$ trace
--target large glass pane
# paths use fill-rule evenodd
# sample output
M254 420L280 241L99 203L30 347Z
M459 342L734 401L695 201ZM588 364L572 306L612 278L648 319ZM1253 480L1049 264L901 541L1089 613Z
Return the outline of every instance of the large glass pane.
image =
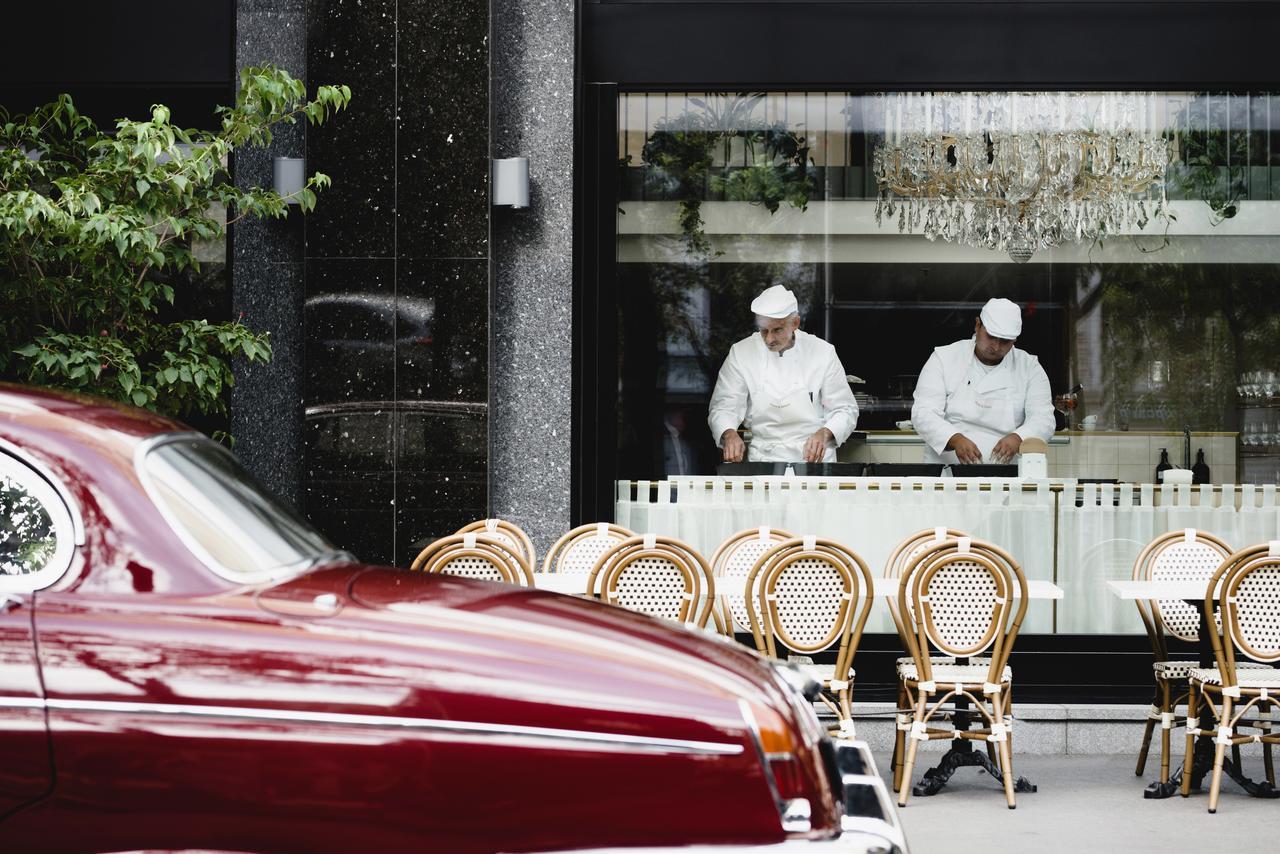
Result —
M619 515L689 540L709 554L733 530L762 523L861 538L853 545L877 572L902 534L950 521L943 510L900 512L873 526L856 514L771 507L731 474L695 508L678 479L693 475L710 485L724 454L708 421L711 398L731 346L757 332L751 300L772 284L794 292L802 330L833 345L859 409L856 431L837 448L837 462L874 465L922 463L928 452L909 422L917 380L933 349L969 338L986 300L1003 296L1021 307L1022 329L1015 344L1043 366L1058 410L1046 460L1055 509L1029 511L1011 492L968 524L1029 544L1028 571L1068 587L1068 598L1034 630L1134 631L1133 606L1105 593L1102 580L1127 576L1143 543L1171 527L1204 526L1236 545L1274 535L1274 494L1235 485L1280 483L1280 202L1272 198L1272 95L1260 92L1028 92L1018 93L646 92L621 95L619 114L618 441ZM1151 487L1164 451L1174 466L1197 467L1195 479L1221 488L1184 498ZM817 507L860 488L851 483L806 499ZM640 506L674 501L669 516ZM1105 491L1086 493L1079 484L1096 479ZM739 427L752 439L750 413Z

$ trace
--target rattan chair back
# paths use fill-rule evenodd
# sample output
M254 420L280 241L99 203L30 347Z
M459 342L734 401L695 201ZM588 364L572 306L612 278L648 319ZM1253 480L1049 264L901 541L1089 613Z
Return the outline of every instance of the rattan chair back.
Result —
M1273 541L1236 552L1225 560L1211 581L1206 596L1205 608L1216 604L1221 618L1221 634L1215 637L1214 646L1224 685L1237 685L1236 667L1242 658L1269 664L1280 661L1280 541Z
M1232 552L1231 548L1219 538L1206 532L1188 528L1180 531L1171 531L1154 538L1139 555L1134 564L1133 580L1207 582ZM1199 639L1200 614L1194 606L1178 599L1135 600L1149 636L1156 659L1162 661L1168 659L1165 635L1171 635L1184 641L1196 643Z
M886 563L883 575L887 578L900 578L908 564L929 546L946 540L967 536L966 532L942 527L936 527L920 531L905 538L895 549ZM911 594L908 590L907 608L903 610L899 608L897 597L886 597L892 618L906 650L910 650L915 641L916 634L911 606Z
M906 566L899 589L899 608L906 612L909 596L916 626L916 642L910 650L922 682L932 680L930 649L957 658L968 658L990 650L989 681L998 684L1028 606L1028 589L1026 579L1019 565L1007 552L990 543L962 537L929 546Z
M588 581L588 592L609 603L652 616L706 627L714 604L714 583L709 564L695 549L678 539L654 534L646 534L627 538L600 555Z
M546 555L542 567L543 572L590 574L600 556L607 550L628 538L636 536L635 532L618 525L602 522L579 526L564 534L551 548Z
M460 534L473 533L484 533L504 543L507 547L520 554L529 567L537 566L535 548L530 538L520 527L511 522L500 519L486 519L473 522L460 528L456 533Z
M794 537L790 532L766 526L739 531L727 539L718 547L711 559L712 574L717 578L748 578L760 557L778 544ZM750 622L744 601L754 596L754 591L746 591L743 598L722 596L720 620L731 632L733 627L750 628Z
M761 556L748 579L747 590L756 590L756 595L745 601L748 620L761 652L774 659L787 658L786 650L807 655L838 646L833 679L847 682L856 650L873 601L873 583L870 571L860 556L835 541L811 536L789 538Z
M503 541L485 534L469 533L451 535L434 541L422 550L412 563L410 570L453 575L514 584L522 586L533 586L532 572L522 555L514 551Z

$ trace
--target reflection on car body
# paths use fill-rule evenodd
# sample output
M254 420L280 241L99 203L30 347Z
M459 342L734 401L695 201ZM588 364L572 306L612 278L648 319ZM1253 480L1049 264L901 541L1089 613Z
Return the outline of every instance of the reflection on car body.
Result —
M253 483L226 450L166 419L99 400L0 384L0 482L6 566L0 584L0 834L5 850L538 851L625 846L733 845L738 850L895 851L893 835L843 830L842 754L852 748L827 741L808 702L775 667L734 643L587 600L455 577L411 573L356 562Z
M307 461L305 504L309 516L347 548L362 554L385 554L387 538L379 530L361 525L362 514L383 514L394 501L402 545L389 560L404 566L428 542L486 514L488 433L487 404L446 401L364 401L307 407L304 437Z

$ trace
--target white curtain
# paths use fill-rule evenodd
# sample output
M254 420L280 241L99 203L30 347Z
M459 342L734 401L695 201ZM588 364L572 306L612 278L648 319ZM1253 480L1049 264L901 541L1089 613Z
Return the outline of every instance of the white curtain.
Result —
M1167 485L1084 485L1079 490L1065 489L1060 504L1058 556L1058 583L1064 590L1064 598L1060 604L1057 631L1063 633L1143 634L1143 627L1133 602L1112 596L1104 581L1131 578L1135 558L1152 538L1169 531L1195 528L1220 537L1234 549L1280 537L1280 517L1277 512L1275 485L1226 487L1215 493L1213 486Z
M1023 491L1019 482L989 482L990 490L976 490L977 480L948 479L919 483L890 479L764 478L727 480L701 477L656 482L628 482L619 482L616 522L640 533L657 533L681 538L709 558L721 542L738 531L765 525L836 540L860 555L874 575L881 575L891 553L907 535L940 526L958 529L1007 549L1021 565L1028 578L1053 579L1053 497L1047 483L1032 491ZM1052 632L1053 602L1032 601L1022 630L1027 633ZM866 627L867 632L895 632L887 607L877 602Z

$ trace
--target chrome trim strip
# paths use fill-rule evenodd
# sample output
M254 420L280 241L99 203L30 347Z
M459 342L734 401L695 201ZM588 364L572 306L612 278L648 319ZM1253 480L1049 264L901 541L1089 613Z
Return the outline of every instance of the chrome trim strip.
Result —
M647 751L721 755L740 755L744 749L741 744L674 739L588 731L475 722L358 714L312 712L259 708L53 699L44 704L51 710L232 719L394 729L435 731L484 736L509 736L598 745ZM0 698L0 707L7 701Z
M41 698L23 697L0 697L0 708L15 708L42 709L46 706L44 702Z

